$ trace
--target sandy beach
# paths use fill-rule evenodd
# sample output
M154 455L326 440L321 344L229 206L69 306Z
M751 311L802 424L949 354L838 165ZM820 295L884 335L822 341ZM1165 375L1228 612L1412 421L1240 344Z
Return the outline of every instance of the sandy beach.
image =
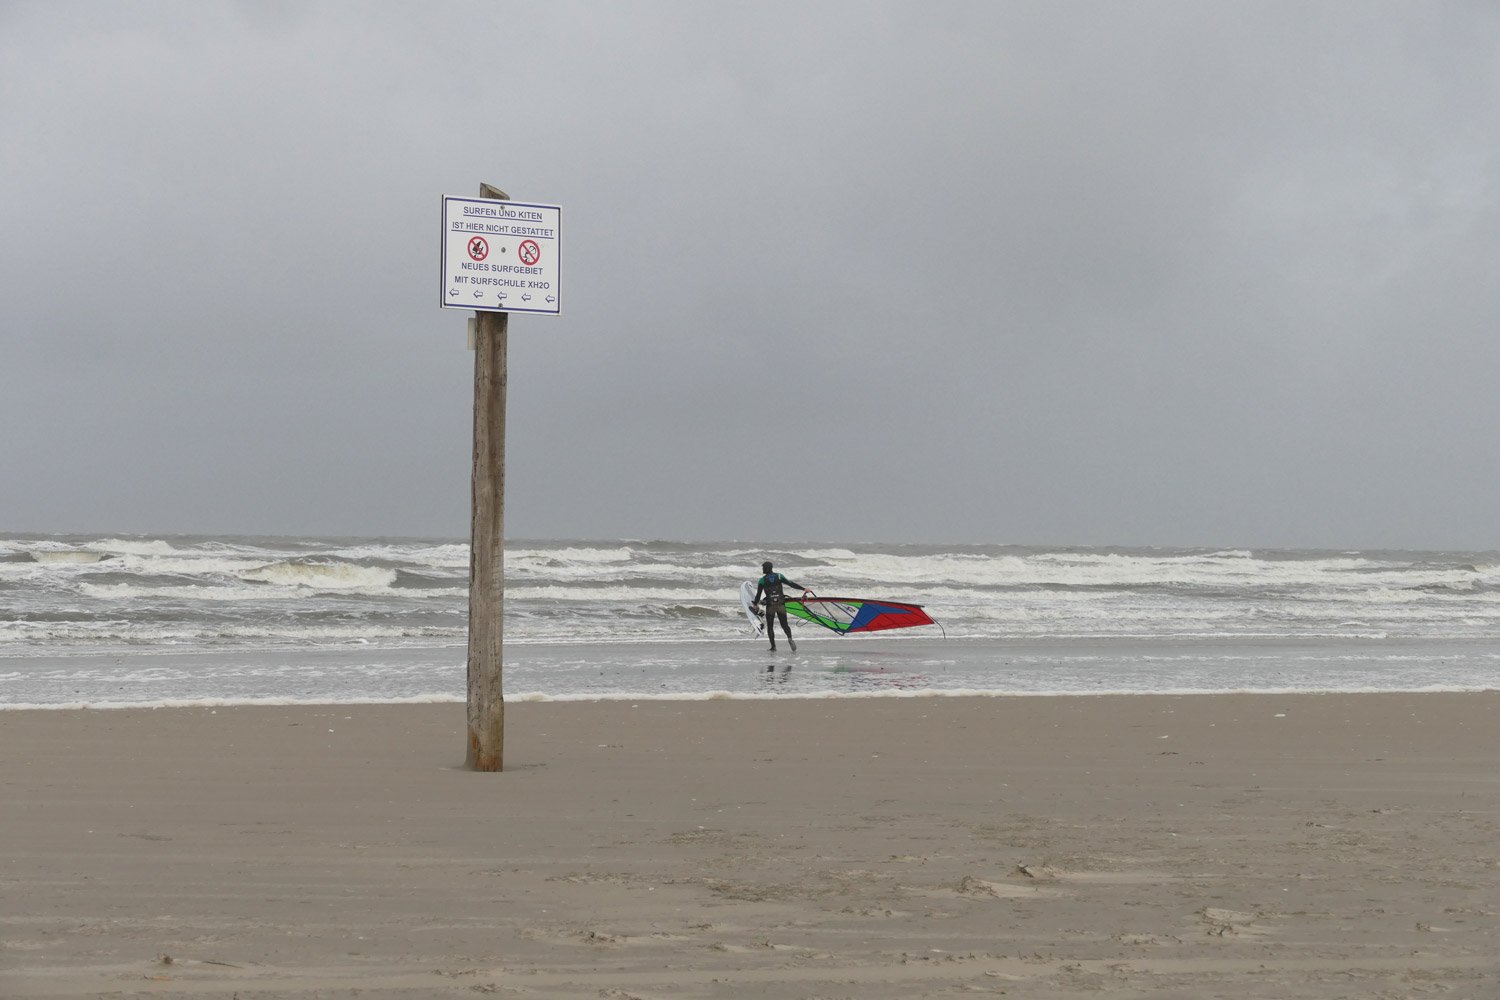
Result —
M942 996L1233 998L1491 997L1500 992L1500 693L910 698L523 703L508 706L505 773L463 771L463 705L322 706L6 712L0 718L4 811L0 838L0 997L35 998L184 996L212 998L640 997L899 998Z

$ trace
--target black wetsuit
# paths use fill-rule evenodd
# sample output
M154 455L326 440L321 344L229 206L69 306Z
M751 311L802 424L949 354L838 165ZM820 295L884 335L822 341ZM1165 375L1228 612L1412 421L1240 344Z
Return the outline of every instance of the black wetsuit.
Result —
M800 591L805 589L800 585L778 573L773 572L762 577L757 588L755 603L760 603L764 594L764 611L768 636L772 645L775 646L774 618L779 618L784 633L790 642L792 638L785 608L786 599L784 586Z

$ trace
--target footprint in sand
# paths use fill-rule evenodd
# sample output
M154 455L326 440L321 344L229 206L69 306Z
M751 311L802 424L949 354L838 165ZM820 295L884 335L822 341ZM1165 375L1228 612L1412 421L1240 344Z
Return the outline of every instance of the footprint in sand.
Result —
M1250 936L1261 936L1267 933L1266 928L1255 925L1259 918L1257 914L1214 907L1207 907L1199 912L1200 919L1209 926L1207 933L1211 936L1241 935Z
M1010 899L1026 899L1059 898L1065 895L1061 890L1039 886L1007 884L979 878L974 876L965 876L960 882L955 890L958 895L971 898Z

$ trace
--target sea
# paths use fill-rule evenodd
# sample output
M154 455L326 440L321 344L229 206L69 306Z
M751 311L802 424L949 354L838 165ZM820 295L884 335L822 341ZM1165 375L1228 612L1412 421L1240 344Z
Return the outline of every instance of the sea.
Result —
M508 542L505 557L503 686L507 700L786 698L1237 692L1468 691L1494 689L1500 681L1500 553L975 545L548 540ZM0 710L206 705L461 702L466 698L469 549L454 539L0 534ZM939 625L850 637L794 621L799 650L770 652L749 626L737 590L765 561L820 596L881 598L923 605Z

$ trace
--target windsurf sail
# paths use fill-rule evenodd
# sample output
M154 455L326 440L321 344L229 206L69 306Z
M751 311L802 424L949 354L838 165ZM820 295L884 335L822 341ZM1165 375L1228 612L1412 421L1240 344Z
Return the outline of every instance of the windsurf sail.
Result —
M888 601L841 597L824 598L814 596L798 600L788 600L785 607L788 614L820 625L840 634L876 631L937 624L921 606Z

